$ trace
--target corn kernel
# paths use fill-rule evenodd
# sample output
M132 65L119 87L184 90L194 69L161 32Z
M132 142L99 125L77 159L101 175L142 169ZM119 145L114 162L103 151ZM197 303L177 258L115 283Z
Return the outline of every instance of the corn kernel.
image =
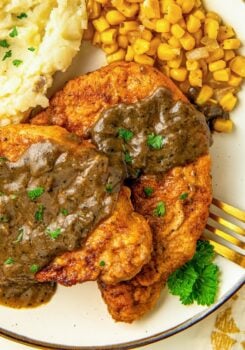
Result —
M133 61L134 57L134 52L132 46L129 45L127 49L127 52L125 57L125 61L129 62L132 61Z
M117 51L118 49L118 44L116 43L114 43L110 45L102 45L102 48L105 53L109 55Z
M107 56L107 62L110 63L118 61L124 60L126 54L125 50L121 49L120 49L114 53L111 54Z
M166 66L163 66L162 69L163 73L167 76L170 77L170 67Z
M175 38L179 39L180 38L185 34L185 30L178 24L173 24L171 27L171 32Z
M125 35L129 32L132 31L137 30L139 26L138 22L134 21L126 21L122 23L121 22L119 29L119 34L124 35Z
M97 3L99 2L93 1L88 1L87 6L88 16L90 20L95 19L99 17L101 13L101 4Z
M123 14L116 10L112 10L108 11L106 15L106 19L110 25L118 25L123 22L124 22L126 18L125 17Z
M152 32L146 29L144 29L141 34L142 39L146 40L150 42L153 36Z
M171 60L175 59L175 58L180 52L180 50L178 49L171 48L168 44L164 43L161 43L158 48L157 53L159 59L164 60Z
M211 87L207 85L203 85L203 86L200 91L196 100L196 102L198 105L202 105L206 103L212 96L214 91L213 91L212 87Z
M167 65L171 68L180 68L183 58L183 55L181 54L180 53L179 57L176 58L172 60L167 61Z
M235 52L232 50L226 50L224 56L225 61L229 61L235 57Z
M218 132L231 133L233 130L233 122L230 120L226 120L218 118L218 119L215 120L213 124L214 130Z
M183 48L188 51L193 49L195 46L195 40L193 36L188 33L184 33L186 34L181 38L180 37L180 42Z
M170 4L168 7L167 11L167 15L166 17L168 21L172 24L174 24L178 22L182 17L182 12L181 7L175 4Z
M101 33L101 42L105 44L106 45L110 45L114 43L116 38L117 33L117 29L112 28L107 30L106 30Z
M205 15L203 11L199 9L197 10L193 13L194 16L198 18L201 22L205 20Z
M157 20L156 23L156 28L155 26L156 32L162 33L166 33L170 31L170 24L168 20L164 18Z
M173 4L174 4L174 0L160 0L161 12L165 14L169 13L168 12L168 7Z
M148 1L144 1L140 6L140 12L144 14L146 18L151 19L160 18L160 10L159 1L157 0L146 0Z
M220 101L219 101L221 106L222 106L225 111L229 111L228 112L233 110L237 102L237 97L234 96L233 93L230 92L228 93L222 97Z
M181 18L178 22L179 25L185 30L186 30L186 23L184 18Z
M241 41L238 39L227 39L223 41L222 46L224 50L232 50L239 49L241 45Z
M169 32L167 33L161 33L161 37L163 40L162 41L164 42L170 40L171 36L171 33Z
M230 69L228 68L224 69L223 69L213 72L213 76L216 81L228 82L230 77Z
M202 71L201 69L197 69L197 70L190 71L189 76L189 81L191 86L201 87L202 85Z
M127 3L123 0L112 0L111 2L114 7L126 17L134 17L139 10L139 5L136 3Z
M92 22L96 30L101 33L102 32L110 27L109 24L104 16L102 16L97 19L93 20Z
M135 54L137 55L141 55L147 52L150 48L150 43L147 41L143 39L139 38L137 38L132 46Z
M214 62L213 62L209 64L209 71L212 72L223 69L226 67L226 62L223 60L219 60Z
M202 0L195 0L195 7L197 8L201 7L202 3Z
M100 33L96 31L94 34L92 42L93 46L94 44L95 46L100 44L101 43L100 34Z
M219 22L216 20L209 18L208 17L205 21L205 32L210 39L217 39L219 28Z
M181 3L182 11L185 15L186 14L190 13L194 7L195 5L195 0L183 0L182 5Z
M187 29L189 33L195 33L200 29L201 25L201 20L196 17L192 15L189 15L189 16L187 20Z
M196 47L199 47L201 42L202 37L203 39L203 34L202 29L200 29L195 33L193 33L194 39L195 37Z
M146 18L142 18L141 21L142 25L146 28L152 30L156 30L156 21L158 20L154 19L150 20Z
M207 12L206 17L209 18L213 19L217 21L219 23L221 22L221 18L217 13L210 11L211 12Z
M161 42L160 38L156 37L152 39L150 43L150 48L147 53L148 55L153 56L156 54L158 46L159 46Z
M144 64L153 66L154 62L154 59L144 54L140 55L137 55L137 53L134 57L135 62L140 64Z
M172 35L168 41L168 43L171 47L176 48L181 48L181 45L179 41L176 37L173 36Z
M121 48L126 49L128 46L128 42L129 44L127 36L123 35L119 35L117 39L118 43L118 44Z
M230 66L231 70L238 75L244 78L245 78L245 57L241 56L237 56L231 61Z
M184 82L187 76L187 71L186 69L182 67L183 68L174 68L170 70L170 77L175 80L180 82Z
M108 0L97 0L95 1L101 4L101 5L105 5L106 4Z
M233 87L239 87L241 85L242 81L242 77L239 77L235 75L231 74L228 84Z
M193 71L199 69L200 66L198 61L194 60L187 60L186 63L186 67L188 71Z
M224 50L222 48L218 48L212 52L209 53L209 56L206 61L208 62L206 63L210 63L221 59L224 57Z
M232 27L228 26L220 26L218 36L218 41L222 42L223 41L227 39L229 39L233 37L234 35L235 37L235 33Z

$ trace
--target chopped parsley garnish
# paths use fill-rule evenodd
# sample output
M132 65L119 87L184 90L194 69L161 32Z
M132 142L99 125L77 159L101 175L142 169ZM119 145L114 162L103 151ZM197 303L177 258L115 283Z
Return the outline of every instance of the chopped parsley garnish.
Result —
M35 48L33 47L29 47L28 50L32 52L36 51L35 50Z
M3 57L2 61L6 60L6 59L11 57L12 55L12 50L10 50L6 52Z
M2 163L7 161L9 160L5 157L0 157L0 162Z
M12 265L14 263L14 259L12 257L10 257L8 258L4 261L5 266L6 265Z
M113 188L112 184L108 183L106 186L106 192L111 193L112 193Z
M45 207L43 204L39 204L41 205L38 205L38 210L36 211L34 217L35 215L35 220L38 221L42 221L43 219L43 218Z
M58 228L54 230L53 231L49 229L46 230L46 233L53 239L55 239L59 237L61 233L61 228Z
M0 47L7 48L10 46L6 39L2 40L0 40Z
M125 152L124 158L126 163L129 164L133 163L132 162L132 158L133 159L131 155L130 156L129 152Z
M0 218L0 222L4 223L8 223L10 220L10 218L6 215L1 215Z
M16 60L12 60L14 61L12 62L14 66L18 67L19 66L23 63L23 61L18 59L14 59Z
M35 273L39 271L39 265L35 264L32 264L30 267L30 271L31 273Z
M36 187L36 188L27 191L28 196L32 201L38 198L45 192L44 188L40 187Z
M148 197L149 197L153 194L154 190L152 187L144 187L144 192L147 198Z
M20 243L22 241L24 233L24 229L22 228L21 228L18 230L19 232L18 236L17 236L15 241L12 242L15 244Z
M213 246L207 241L198 240L197 244L196 253L192 259L180 268L170 275L167 282L170 293L174 295L178 295L182 304L188 305L196 301L198 305L206 305L208 306L214 303L217 295L219 280L219 267L212 262L215 255Z
M67 209L63 208L60 210L60 213L65 216L67 216L69 214Z
M22 13L16 17L19 19L27 18L28 17L26 13Z
M160 201L157 205L153 212L154 216L161 217L165 215L166 210L165 203L162 201Z
M18 31L16 25L9 34L9 36L13 38L17 36L18 36Z
M188 193L186 192L184 193L182 193L179 197L179 199L184 200L188 198Z
M163 143L164 139L164 137L160 135L156 135L153 133L147 136L147 145L154 149L158 149L158 150L162 148Z
M105 261L101 260L99 264L99 266L104 267L105 265Z
M118 132L118 136L121 138L126 142L130 141L133 137L134 135L132 131L127 129L121 128L119 128Z

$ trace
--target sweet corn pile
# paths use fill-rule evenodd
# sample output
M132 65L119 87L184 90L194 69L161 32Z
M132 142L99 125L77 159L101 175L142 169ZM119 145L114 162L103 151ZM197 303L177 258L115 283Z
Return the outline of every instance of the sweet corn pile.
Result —
M85 34L85 40L91 40L93 44L101 47L106 54L108 63L122 60L133 61L142 64L154 65L175 81L181 90L186 94L193 86L198 92L194 102L200 106L210 103L218 105L226 112L232 111L237 103L237 93L245 75L245 57L238 55L237 50L242 46L232 27L224 24L218 14L206 11L203 6L201 0L88 0L89 26ZM217 131L230 132L232 128L232 122L228 120L217 120L214 126Z

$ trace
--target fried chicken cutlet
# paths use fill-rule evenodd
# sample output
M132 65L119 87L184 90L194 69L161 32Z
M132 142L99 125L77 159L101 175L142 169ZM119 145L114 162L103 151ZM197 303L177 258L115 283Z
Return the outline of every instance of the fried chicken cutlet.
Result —
M112 285L99 280L100 289L104 299L113 318L117 321L131 322L141 317L155 305L161 290L168 276L176 269L192 258L195 251L196 243L206 224L211 197L210 159L209 155L204 155L194 162L185 166L175 168L162 175L144 175L132 186L133 202L137 211L146 216L153 232L153 251L151 260L132 280ZM98 119L103 110L121 102L128 104L138 101L148 96L159 87L167 87L172 93L173 99L188 102L185 96L178 89L172 81L153 67L139 65L135 63L126 63L120 62L102 68L97 71L70 81L66 86L51 99L49 108L34 118L32 122L38 124L54 124L61 125L85 139L89 137L90 129ZM166 211L165 217L158 217L155 213L157 205L162 202ZM149 199L145 195L143 189L150 186L155 190ZM179 198L184 193L188 193L185 200Z

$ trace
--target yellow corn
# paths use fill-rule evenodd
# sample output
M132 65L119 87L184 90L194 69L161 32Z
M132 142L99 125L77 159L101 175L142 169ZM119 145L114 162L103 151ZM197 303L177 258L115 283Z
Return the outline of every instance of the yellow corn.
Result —
M126 54L125 50L121 49L119 49L119 50L114 53L113 53L109 55L107 55L107 62L110 63L118 61L124 60Z
M171 27L171 32L175 38L179 39L179 38L183 37L184 33L185 35L185 30L178 24L173 24Z
M180 19L178 23L185 31L186 29L186 23L183 17L181 20Z
M104 16L102 16L97 19L93 20L93 22L92 22L96 30L101 33L102 32L110 27L109 24Z
M88 1L87 7L88 15L88 16L90 20L95 19L99 17L101 13L101 4L97 3L99 2L93 1Z
M237 56L231 61L230 66L231 70L235 73L241 77L245 78L245 57L241 56Z
M223 41L227 39L229 39L233 37L234 35L235 37L235 33L232 27L228 26L220 26L218 36L218 41L222 42Z
M156 37L152 39L150 43L150 48L147 53L148 55L153 56L156 54L158 46L159 46L161 42L160 38Z
M210 11L211 12L207 12L206 17L209 18L213 19L217 21L219 23L221 22L221 18L217 13Z
M182 12L181 7L173 3L174 4L170 4L167 9L167 15L166 17L168 21L172 24L174 24L178 22L182 17Z
M167 33L161 33L161 37L163 40L161 41L165 42L168 41L171 37L171 33L169 32Z
M97 0L95 1L101 4L101 5L105 5L106 4L108 0Z
M94 44L95 46L100 44L101 43L100 34L100 33L96 31L94 34L92 42L93 46Z
M202 22L205 20L205 15L203 11L199 9L195 11L194 11L193 15L196 17Z
M183 54L180 54L179 57L176 58L172 60L167 61L167 65L171 68L180 68L183 58Z
M184 82L187 76L187 72L186 68L182 68L184 67L180 68L174 68L170 70L170 77L175 80L180 82Z
M188 33L184 33L186 34L181 38L180 37L180 42L183 48L187 51L192 50L195 46L195 40L193 36Z
M201 69L197 69L197 70L190 71L189 76L189 81L191 86L197 87L201 87L202 85L202 71Z
M224 69L223 69L213 72L213 76L216 81L228 82L230 77L230 69L228 68Z
M242 81L242 77L239 77L235 75L231 74L228 84L233 87L239 87L241 85Z
M119 47L124 48L122 49L127 49L129 42L127 36L123 35L119 35L117 38L117 40Z
M139 5L136 3L128 3L123 0L112 0L111 2L114 7L126 17L134 17L139 10Z
M134 57L134 52L132 46L129 45L127 49L127 52L125 57L125 61L129 62L132 61L133 61Z
M162 69L163 73L167 76L170 77L170 67L166 66L163 66Z
M194 60L187 60L186 63L186 67L188 71L192 71L197 70L200 66L198 61Z
M209 53L209 56L206 61L208 62L206 63L210 63L221 59L224 57L224 50L222 48L218 48L212 52Z
M232 50L226 50L224 56L225 61L229 61L235 57L235 52Z
M201 7L202 3L202 0L195 0L195 7L197 8Z
M154 62L154 59L144 54L140 55L137 55L137 53L134 57L135 62L140 64L144 64L153 66Z
M195 5L195 0L183 0L181 5L182 11L185 14L187 14L191 12Z
M166 33L170 31L170 24L168 20L164 18L160 19L156 21L156 25L155 28L156 32L162 33Z
M146 18L142 18L141 21L142 25L146 28L152 30L156 31L154 30L156 30L156 21L158 20L154 19L150 20Z
M228 93L222 97L220 101L219 101L221 106L222 106L225 111L229 111L228 112L233 110L237 102L237 97L234 96L233 93L230 92Z
M160 4L161 10L162 13L167 14L168 12L168 8L169 6L174 4L174 0L160 0Z
M107 30L106 30L101 33L101 42L105 44L106 45L110 45L114 43L117 35L117 29L112 28Z
M124 22L126 18L125 17L123 14L116 10L111 10L106 13L106 19L110 25L118 25L123 22Z
M196 100L196 102L198 105L202 105L208 101L212 96L214 91L213 91L212 87L211 87L207 85L203 85L203 86L200 91Z
M157 0L146 0L148 1L143 1L143 2L140 6L140 10L141 12L146 18L151 19L160 18L160 10L159 1Z
M215 131L220 132L227 133L231 133L233 129L233 122L230 120L226 120L218 118L218 119L215 120L213 126Z
M200 29L201 25L201 23L200 19L192 15L189 15L187 21L187 29L189 33L195 33Z
M223 60L219 60L214 62L213 62L209 64L209 71L212 72L223 69L226 67L226 62Z
M161 43L158 48L157 53L159 59L164 60L171 60L175 59L175 58L180 52L180 50L178 49L171 48L170 45L169 45L165 43Z
M125 35L129 32L132 31L137 30L139 26L138 22L134 21L126 21L122 23L121 22L119 29L119 34L124 35Z
M219 28L219 23L218 21L211 18L207 18L205 21L205 32L210 39L217 39Z
M118 44L116 43L112 43L114 44L106 45L102 45L102 48L104 52L108 55L109 55L117 51L118 49Z
M137 38L132 46L135 54L137 55L141 55L147 52L150 48L150 43L147 41L143 39L139 38Z
M146 29L144 29L141 34L142 39L146 40L150 42L153 36L152 32Z
M232 50L239 49L241 45L241 41L238 39L227 39L223 41L222 46L224 50Z
M203 36L203 34L202 29L200 29L195 33L193 33L194 39L195 37L196 47L197 47L201 46L200 45L201 40Z
M181 45L179 41L176 37L173 36L172 35L168 41L168 43L171 47L176 48L181 48Z

